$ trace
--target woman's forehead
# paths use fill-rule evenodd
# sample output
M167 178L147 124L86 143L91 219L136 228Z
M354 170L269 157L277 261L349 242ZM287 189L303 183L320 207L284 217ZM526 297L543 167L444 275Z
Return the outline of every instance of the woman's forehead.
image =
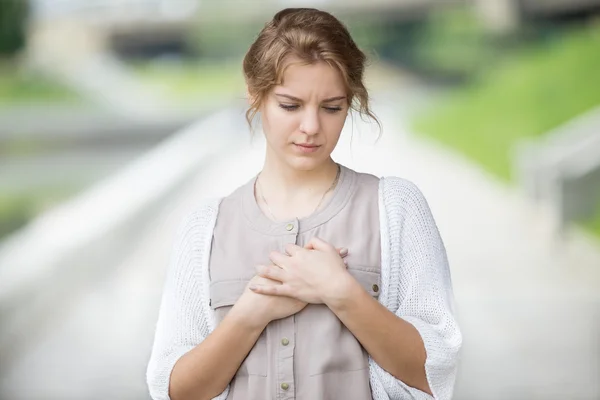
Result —
M320 100L343 96L345 96L345 86L340 72L325 62L320 61L311 64L299 63L292 63L287 66L283 75L283 80L281 84L274 87L274 93L279 94L283 94L294 97L301 100L308 100L308 98L317 98Z

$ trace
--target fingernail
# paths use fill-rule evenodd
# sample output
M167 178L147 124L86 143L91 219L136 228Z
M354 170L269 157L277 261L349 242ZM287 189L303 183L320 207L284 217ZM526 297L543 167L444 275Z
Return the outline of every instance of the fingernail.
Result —
M250 285L249 288L251 290L256 290L257 288L257 286L255 285Z
M348 249L346 248L342 248L340 252L341 255L344 256L348 254Z

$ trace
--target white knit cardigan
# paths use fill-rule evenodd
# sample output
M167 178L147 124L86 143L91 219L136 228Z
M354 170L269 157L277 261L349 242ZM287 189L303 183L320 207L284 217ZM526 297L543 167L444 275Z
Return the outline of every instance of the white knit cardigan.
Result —
M453 391L462 337L454 316L454 302L449 268L445 248L427 202L422 193L415 184L401 177L380 178L379 200L382 254L380 303L403 319L414 325L422 337L427 354L425 372L433 397L398 380L379 366L373 359L369 358L370 382L374 400L401 399L451 399ZM161 302L152 351L147 368L147 383L151 397L155 400L169 400L169 385L171 371L179 358L203 341L215 327L215 315L209 304L209 259L211 243L220 200L215 199L206 202L185 217L180 224L175 238ZM216 399L226 399L229 390L228 386Z

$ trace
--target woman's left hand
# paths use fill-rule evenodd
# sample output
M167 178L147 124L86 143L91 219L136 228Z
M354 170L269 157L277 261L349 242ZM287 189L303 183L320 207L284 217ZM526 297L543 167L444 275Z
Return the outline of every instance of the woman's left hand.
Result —
M340 297L343 293L351 276L346 270L346 266L338 250L328 243L318 238L312 238L304 248L291 244L285 245L286 254L274 251L269 256L274 265L257 267L257 272L260 276L281 282L281 285L253 285L249 289L262 294L292 297L305 302L316 304L327 303L327 299Z

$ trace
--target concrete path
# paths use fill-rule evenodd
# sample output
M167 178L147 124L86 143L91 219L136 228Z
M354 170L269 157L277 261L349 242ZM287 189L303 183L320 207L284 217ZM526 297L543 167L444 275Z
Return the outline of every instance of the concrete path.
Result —
M429 202L445 242L450 260L460 322L464 335L464 350L454 398L466 400L519 399L571 399L592 400L600 397L600 244L575 234L570 242L559 244L554 241L543 212L524 201L515 193L455 155L408 134L397 112L405 106L403 99L389 93L376 98L375 109L384 124L383 137L374 144L377 130L356 120L354 124L348 124L335 154L336 160L354 169L379 175L398 175L412 180L421 188ZM203 197L226 194L252 177L260 169L263 155L262 141L258 137L253 145L239 146L249 138L242 130L231 151L198 173L180 196L159 215L153 229L132 240L131 253L111 278L95 284L83 298L74 299L70 310L57 310L56 325L8 371L3 371L0 380L0 397L15 399L62 399L147 398L144 379L145 365L149 354L164 275L175 228L181 217Z

